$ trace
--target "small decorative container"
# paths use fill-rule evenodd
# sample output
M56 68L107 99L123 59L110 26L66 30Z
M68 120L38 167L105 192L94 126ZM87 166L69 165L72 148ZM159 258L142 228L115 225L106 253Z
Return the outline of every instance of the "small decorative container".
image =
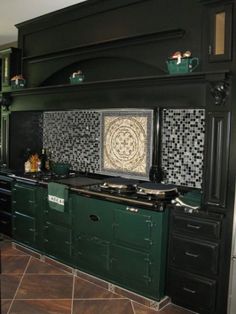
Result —
M75 72L71 75L69 79L70 79L70 83L73 84L79 84L83 82L84 80L84 74L83 76L82 71L78 71L76 72Z
M191 72L195 70L199 64L199 59L196 57L193 58L187 57L183 58L179 59L181 60L170 58L167 62L167 66L169 74L183 74Z
M20 89L25 87L26 81L23 77L22 75L18 75L14 76L11 80L11 88L14 89Z

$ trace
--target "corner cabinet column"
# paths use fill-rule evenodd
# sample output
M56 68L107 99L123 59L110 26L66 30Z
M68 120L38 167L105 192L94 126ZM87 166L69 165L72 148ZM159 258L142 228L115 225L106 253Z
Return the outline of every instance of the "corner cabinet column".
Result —
M207 155L208 157L206 162L205 177L206 192L205 193L205 205L217 207L222 208L226 208L226 198L227 186L228 168L229 148L230 126L230 112L208 112L207 119L207 136L208 140Z

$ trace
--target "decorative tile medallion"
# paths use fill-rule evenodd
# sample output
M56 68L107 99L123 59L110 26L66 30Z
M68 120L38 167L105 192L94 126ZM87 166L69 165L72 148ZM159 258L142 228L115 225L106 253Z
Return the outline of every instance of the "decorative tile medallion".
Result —
M140 110L126 111L107 111L102 112L102 125L101 148L101 172L108 174L122 175L127 177L131 176L136 177L148 178L149 171L151 164L152 125L153 118L152 120L153 110Z

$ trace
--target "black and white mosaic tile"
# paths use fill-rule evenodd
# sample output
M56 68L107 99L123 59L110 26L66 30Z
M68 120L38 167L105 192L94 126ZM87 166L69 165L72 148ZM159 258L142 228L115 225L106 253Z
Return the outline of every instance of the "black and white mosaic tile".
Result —
M105 112L101 110L78 110L74 111L65 111L43 112L43 146L49 149L52 154L53 160L69 163L74 170L125 176L133 176L148 179L148 169L151 163L152 147L152 115L151 110L147 110L148 122L148 128L146 129L145 150L147 167L144 173L140 175L136 172L128 171L111 170L105 169L103 163L104 155L102 142L104 138L104 117L113 117L117 112ZM162 118L163 122L162 133L162 166L166 174L166 182L190 187L201 188L203 172L203 160L205 129L205 109L164 109ZM133 115L139 117L138 111L130 110L133 112L126 112L127 116Z
M64 162L69 163L74 170L81 171L98 172L100 167L100 115L97 111L83 110L77 111L66 111L44 112L43 117L43 146L49 149L52 155L53 160L57 162Z
M168 183L197 188L201 188L202 184L203 168L204 139L205 135L205 109L165 109L163 110L162 147L162 166L166 174L166 180Z

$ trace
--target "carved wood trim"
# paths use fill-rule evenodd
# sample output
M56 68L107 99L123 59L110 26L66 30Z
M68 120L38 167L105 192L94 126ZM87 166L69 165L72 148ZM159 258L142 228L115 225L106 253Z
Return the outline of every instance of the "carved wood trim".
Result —
M206 192L205 201L207 205L226 208L226 195L227 187L228 167L229 149L230 123L230 112L209 112L207 120L208 128L208 147L207 151L208 157L206 172Z

